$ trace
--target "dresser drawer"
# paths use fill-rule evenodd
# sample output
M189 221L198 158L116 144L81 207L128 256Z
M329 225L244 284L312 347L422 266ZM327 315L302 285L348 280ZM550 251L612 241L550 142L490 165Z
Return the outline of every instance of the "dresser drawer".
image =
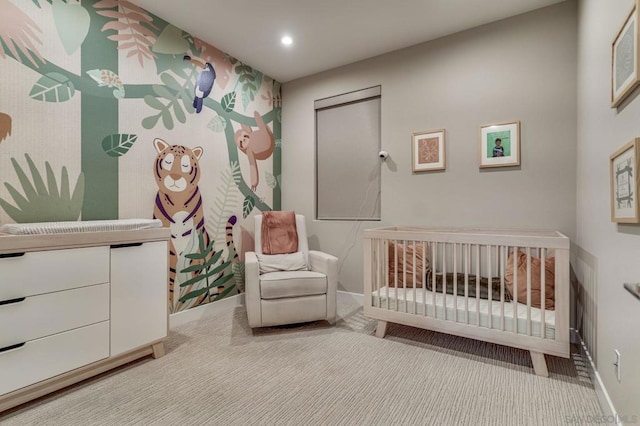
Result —
M109 321L99 323L27 342L24 346L16 349L0 352L0 371L2 375L0 382L0 395L4 394L105 358L109 357Z
M109 319L109 284L101 284L92 286L57 292L27 297L23 300L19 299L14 303L0 304L0 324L2 324L2 333L0 333L0 349L11 345L28 341L73 329L107 320Z
M109 282L110 246L84 248L31 252L27 252L17 257L0 257L0 302L12 299Z

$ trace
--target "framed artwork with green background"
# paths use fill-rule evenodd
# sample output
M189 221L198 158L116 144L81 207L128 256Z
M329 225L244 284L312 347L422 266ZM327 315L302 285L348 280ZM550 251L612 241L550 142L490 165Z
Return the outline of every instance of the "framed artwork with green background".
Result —
M480 168L515 166L520 165L520 125L519 121L491 124L481 126L480 131L479 164Z

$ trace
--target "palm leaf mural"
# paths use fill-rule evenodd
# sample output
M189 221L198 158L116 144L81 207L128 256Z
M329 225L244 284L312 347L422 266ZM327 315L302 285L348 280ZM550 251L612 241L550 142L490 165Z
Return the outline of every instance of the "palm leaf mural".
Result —
M174 289L173 303L170 307L170 313L174 313L179 311L188 309L195 306L196 299L192 299L181 303L180 299L192 289L183 287L178 287L180 283L185 282L192 278L193 274L186 272L180 272L182 271L191 265L191 260L186 257L186 254L196 253L198 249L198 231L193 227L189 240L182 253L179 254L176 266L176 271L177 271L174 285Z
M245 197L243 204L243 218L244 218L248 217L251 212L254 208L256 204L256 200L252 194L250 194Z
M0 142L1 142L11 135L12 129L12 119L10 115L4 113L0 113Z
M207 220L207 229L213 237L214 241L224 241L225 237L227 218L233 215L240 200L237 186L241 180L241 171L239 163L234 161L229 167L221 172L220 177L222 183L218 188L218 193L214 203L214 207L210 208L211 213Z
M116 31L117 34L108 35L108 39L118 42L118 49L127 50L127 57L136 57L141 67L144 67L144 61L156 57L151 48L157 40L157 36L153 30L159 30L153 23L153 17L143 9L126 0L101 0L94 4L94 8L99 9L113 9L118 7L118 11L112 10L103 10L96 12L100 15L113 19L105 24L102 28L103 33L110 30Z
M36 33L43 33L38 26L33 20L8 0L0 0L0 33L0 57L6 58L4 47L8 50L16 60L22 62L26 60L32 64L35 68L39 68L39 63L45 62L33 43L42 44Z
M5 182L5 186L13 199L15 206L0 197L0 205L10 217L18 223L26 223L56 221L74 221L79 219L84 197L84 176L81 172L77 180L72 194L70 190L68 173L66 167L62 168L60 185L59 189L54 173L49 163L45 163L47 180L46 184L37 168L29 155L25 154L31 176L30 180L15 158L10 159L22 188L22 194L10 184Z
M232 265L232 269L235 279L236 283L236 287L239 293L245 292L245 262L237 262Z
M193 273L193 277L179 284L180 288L189 288L188 292L179 298L180 302L184 303L204 297L203 301L211 302L223 298L235 288L235 283L228 286L224 285L234 277L232 274L224 275L223 271L232 264L229 261L217 264L222 255L222 251L215 252L209 259L209 254L213 248L214 242L212 241L206 248L204 245L204 237L202 233L198 233L199 244L199 248L198 252L185 255L185 258L195 261L196 263L181 270L180 273Z

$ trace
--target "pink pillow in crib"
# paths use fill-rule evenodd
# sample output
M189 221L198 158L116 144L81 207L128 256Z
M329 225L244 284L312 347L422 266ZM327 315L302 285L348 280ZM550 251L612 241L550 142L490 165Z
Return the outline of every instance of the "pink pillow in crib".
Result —
M514 298L520 303L527 304L527 254L518 250L517 257L517 278L518 288L517 295L514 294L514 267L513 252L508 256L505 274L505 281L508 289ZM550 310L555 310L555 257L550 257L545 259L545 309ZM537 257L531 256L531 307L541 308L541 259Z
M389 241L388 275L389 287L396 287L396 273L397 275L397 283L398 287L403 287L404 276L403 261L404 245L402 242L394 243ZM428 253L428 245L425 245L424 251L422 243L417 243L417 248L415 252L416 267L415 265L416 287L423 287L424 277L422 270L424 264L425 273L430 271L430 265ZM405 287L410 288L414 288L414 282L413 278L414 272L413 262L414 252L414 244L408 242L406 248L406 274L407 278ZM397 271L395 265L395 254L397 248Z

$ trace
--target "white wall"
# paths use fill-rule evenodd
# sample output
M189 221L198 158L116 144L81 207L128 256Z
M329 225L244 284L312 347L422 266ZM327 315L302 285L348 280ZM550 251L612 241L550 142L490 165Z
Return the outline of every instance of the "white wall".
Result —
M632 5L632 0L603 1L599 0L580 0L578 12L578 135L577 158L577 243L598 258L598 291L597 295L598 313L598 370L620 416L640 415L640 303L623 289L623 282L640 282L640 225L616 225L610 221L610 197L609 156L623 144L640 135L640 102L637 90L618 110L610 108L611 63L611 43ZM614 348L622 352L622 381L618 382L614 374Z
M570 1L285 84L283 90L283 209L292 209L307 216L312 248L318 248L339 256L341 263L339 286L341 290L362 293L362 229L387 225L452 226L469 227L474 226L557 229L573 237L575 233L576 119L576 3ZM382 147L391 154L382 170L382 222L338 222L314 221L314 143L314 100L373 86L382 85ZM522 162L520 168L478 169L479 125L512 120L521 120ZM411 174L410 133L442 128L447 131L447 169L443 172Z

